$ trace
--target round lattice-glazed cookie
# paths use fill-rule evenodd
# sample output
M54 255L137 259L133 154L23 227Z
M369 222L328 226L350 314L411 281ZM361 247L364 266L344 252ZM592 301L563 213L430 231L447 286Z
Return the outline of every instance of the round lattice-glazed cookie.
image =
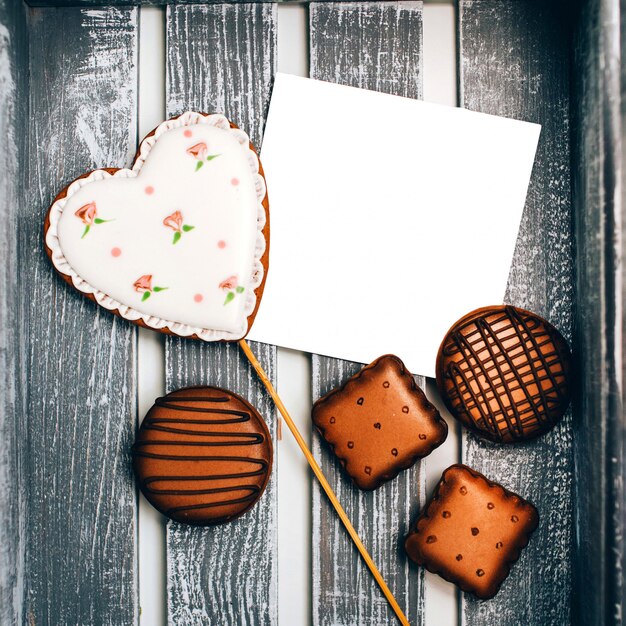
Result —
M452 326L441 344L437 359L437 386L450 412L467 427L495 442L510 443L534 438L548 431L561 419L570 402L570 383L571 355L566 341L551 324L531 312L508 305L482 308L469 313Z

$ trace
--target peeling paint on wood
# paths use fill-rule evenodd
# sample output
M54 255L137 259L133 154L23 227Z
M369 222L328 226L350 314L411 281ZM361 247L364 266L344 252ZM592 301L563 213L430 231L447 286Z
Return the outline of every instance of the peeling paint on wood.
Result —
M33 7L96 7L105 5L108 6L160 6L191 5L208 5L223 4L223 0L25 0L26 4ZM271 3L276 0L230 0L229 4L267 3ZM277 0L280 2L293 2L293 0Z
M352 3L311 3L310 10L311 77L318 79L415 98L422 97L422 2L381 2L368 4ZM423 501L425 472L423 461L374 492L360 492L341 469L338 462L314 431L313 452L348 515L411 624L423 624L424 588L424 572L410 564L403 550L403 541ZM394 623L395 618L380 590L349 539L335 512L315 481L313 486L312 589L313 625L326 626ZM312 388L314 401L343 382L361 368L358 364L313 355Z
M170 117L189 109L222 113L250 134L254 144L259 148L276 65L276 6L270 4L220 5L169 7L167 13L167 112ZM168 615L169 623L182 625L231 624L256 626L278 624L277 513L276 459L273 474L265 493L257 505L241 519L226 525L204 529L171 523L167 527ZM240 394L249 400L266 420L274 441L276 433L276 411L272 401L236 344L208 344L169 337L166 341L166 384L168 391L184 386L209 384L221 386ZM276 347L250 343L272 382L276 382Z
M574 304L574 262L570 189L569 40L568 26L559 4L536 1L503 3L497 0L462 0L459 9L459 40L461 103L465 108L540 123L542 132L505 298L506 302L529 309L545 317L571 341ZM487 443L466 432L464 436L463 462L534 503L539 510L540 524L530 543L495 599L483 603L464 593L462 605L463 624L563 624L571 621L572 564L572 486L573 466L572 443L572 418L571 410L550 434L527 444L508 446Z
M32 624L133 624L137 618L136 493L130 469L130 452L136 424L135 328L95 305L58 278L44 252L42 231L45 212L57 192L75 177L96 166L125 166L136 145L137 69L137 9L33 9L30 13L30 111L29 146L25 159L29 180L27 200L20 208L20 282L22 286L23 359L26 390L23 418L28 495L26 530L26 619Z

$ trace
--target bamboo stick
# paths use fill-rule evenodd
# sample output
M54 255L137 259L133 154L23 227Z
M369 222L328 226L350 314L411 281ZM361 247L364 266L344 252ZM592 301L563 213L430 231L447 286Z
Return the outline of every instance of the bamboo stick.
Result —
M322 487L355 545L400 622L404 626L410 626L408 621L361 540L311 452L262 367L251 350L245 339L241 339L239 344L275 403L284 420L308 462L312 470Z

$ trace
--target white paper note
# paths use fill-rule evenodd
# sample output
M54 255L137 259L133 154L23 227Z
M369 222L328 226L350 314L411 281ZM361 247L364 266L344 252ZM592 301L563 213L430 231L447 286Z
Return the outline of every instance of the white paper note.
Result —
M434 377L437 349L448 328L460 317L476 307L502 303L540 131L538 125L278 73L274 86L261 156L268 184L271 229L270 267L264 296L249 339L367 364L384 353L398 354L412 373Z

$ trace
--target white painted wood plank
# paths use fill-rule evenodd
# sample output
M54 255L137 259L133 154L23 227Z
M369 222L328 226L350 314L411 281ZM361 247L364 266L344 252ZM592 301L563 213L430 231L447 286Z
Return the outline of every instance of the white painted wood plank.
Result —
M276 64L276 6L269 4L186 6L167 8L167 112L170 117L188 109L222 113L249 133L254 144L259 148ZM247 515L227 525L205 529L170 523L167 530L168 586L169 622L175 624L246 624L255 625L277 624L277 495L275 475L277 465L275 461L273 476L263 497ZM166 384L169 391L184 385L212 384L224 387L246 397L267 421L274 440L276 432L276 412L272 402L236 344L206 344L168 337L166 341ZM271 379L275 381L276 347L253 343L252 348Z
M311 77L416 98L422 95L422 2L318 3L310 4ZM401 546L424 497L424 476L422 462L374 492L360 492L343 473L337 461L314 433L313 451L329 481L399 604L412 624L421 624L423 619L423 572L410 564ZM345 625L394 623L394 616L318 485L313 483L313 531L312 548L313 570L313 624L318 625ZM313 355L313 401L342 383L359 369L360 365Z
M143 495L139 495L138 513L139 596L140 614L139 621L141 626L164 626L167 618L166 589L166 551L165 536L166 518L149 503ZM139 46L139 98L138 117L139 139L143 138L165 119L165 9L158 7L142 7L140 11ZM138 424L142 421L156 399L165 395L165 378L164 335L145 328L137 328L137 376Z

